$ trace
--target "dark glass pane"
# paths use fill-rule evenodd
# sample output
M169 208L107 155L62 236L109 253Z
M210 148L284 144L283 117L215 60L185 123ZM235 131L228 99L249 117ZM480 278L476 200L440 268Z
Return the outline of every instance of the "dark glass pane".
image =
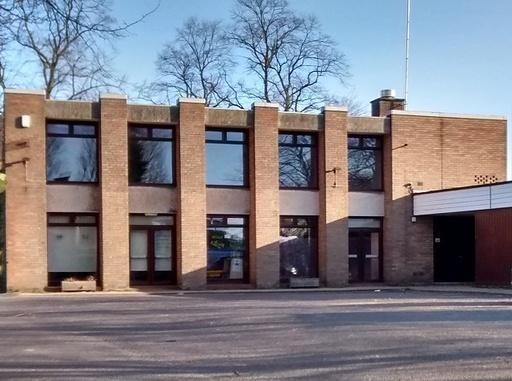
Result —
M241 132L227 132L227 139L228 141L239 142L243 142L245 139L245 133Z
M352 147L355 148L359 147L360 139L361 138L355 137L348 137L348 147Z
M297 135L297 144L306 145L312 145L313 143L313 139L312 135Z
M279 139L279 144L292 144L293 142L294 135L290 134L279 134L278 141Z
M90 125L74 125L73 128L73 134L76 135L82 135L95 136L96 130L94 126Z
M293 227L294 225L294 218L290 217L281 217L280 222L281 227Z
M77 215L79 216L75 216L74 220L75 224L95 224L96 222L96 217L94 216L83 216Z
M349 186L349 190L381 190L381 178L382 174L381 161L381 155L380 150L371 150L349 149L348 156L348 164Z
M230 225L244 225L244 223L245 219L242 217L238 217L234 218L230 217L231 218L227 218L227 224Z
M376 147L374 148L379 147L379 139L375 138L363 138L363 147L367 147L371 148Z
M48 224L69 224L71 221L71 217L68 215L54 215L52 216L48 216Z
M246 240L244 227L217 227L215 228L208 228L208 243L207 266L207 274L208 280L243 280L248 264L246 256Z
M168 216L164 215L160 216L155 216L135 215L131 215L129 220L132 227L137 225L142 226L170 226L174 225L174 216Z
M244 145L229 144L206 143L206 185L213 185L241 186L245 185L245 162Z
M167 129L153 128L152 133L152 137L155 138L161 138L172 139L172 129Z
M292 277L317 277L318 273L316 239L315 228L306 228L298 227L296 228L280 228L280 273L281 281L286 282Z
M208 217L207 220L209 226L212 225L225 225L225 219L222 217Z
M132 137L136 137L145 138L149 136L147 128L137 127L132 127L130 128L129 129L129 135Z
M49 134L68 134L70 133L69 129L69 125L65 124L58 124L50 123L52 124L48 124L47 129Z
M78 138L56 137L47 137L47 180L52 181L93 182L97 180L97 167L96 138Z
M159 184L172 184L173 176L173 158L172 151L173 149L172 142L162 141L130 140L130 151L130 183L136 183Z
M280 183L281 187L315 187L315 180L316 170L313 166L312 154L313 148L311 147L279 146Z
M360 246L359 233L350 231L349 234L349 281L354 282L362 281L360 271L360 263L359 258Z
M222 132L220 131L206 131L206 140L222 141Z

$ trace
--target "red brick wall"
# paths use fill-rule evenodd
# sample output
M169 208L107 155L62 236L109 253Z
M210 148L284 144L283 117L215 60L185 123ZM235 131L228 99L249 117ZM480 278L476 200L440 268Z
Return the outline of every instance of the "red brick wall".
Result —
M184 100L179 103L180 111L180 118L178 130L178 143L177 166L179 201L179 208L177 222L178 284L185 289L197 289L204 288L206 284L207 247L206 242L206 198L204 169L205 165L205 110L204 103L191 102Z
M100 163L101 217L100 252L103 289L108 290L123 289L129 287L129 224L128 183L128 144L127 111L126 99L101 97L100 152Z
M47 284L47 243L46 220L46 159L45 116L44 111L45 99L43 94L17 93L5 92L5 150L7 182L6 201L6 231L7 285L9 290L42 290ZM20 115L29 115L31 119L31 128L20 128ZM28 158L27 164L19 163L13 163ZM23 143L27 143L29 147L21 148Z
M506 179L506 121L496 119L485 119L418 116L393 114L391 118L391 136L385 142L385 170L384 269L384 279L389 282L424 282L433 280L433 252L431 219L427 217L418 218L416 223L411 223L412 209L412 201L404 184L410 184L416 191L442 189L459 186L474 185L475 175L493 175L500 181Z
M324 129L321 141L322 146L320 150L322 157L320 161L320 206L319 229L319 269L321 282L330 287L338 287L348 283L348 186L347 163L347 113L342 109L331 109L327 108L324 112ZM338 167L336 174L331 171Z
M278 108L270 105L261 107L256 105L254 109L253 156L254 160L251 164L252 169L251 182L252 186L251 199L251 230L252 234L251 245L251 254L256 257L251 261L253 265L253 278L256 282L257 287L264 288L279 287L279 176L278 153Z

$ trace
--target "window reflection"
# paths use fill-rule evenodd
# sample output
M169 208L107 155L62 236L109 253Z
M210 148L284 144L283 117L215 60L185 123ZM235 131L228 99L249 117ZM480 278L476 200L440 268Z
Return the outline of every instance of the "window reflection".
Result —
M304 188L313 188L317 186L317 182L316 143L313 135L309 134L279 134L279 162L280 176L279 178L281 187Z
M291 277L317 277L318 275L316 218L312 217L281 217L280 228L280 274L281 282L288 282Z
M207 218L208 253L207 256L207 277L208 281L238 281L247 280L248 267L246 232L247 228L246 224L247 218L242 216L238 217L230 216L211 216Z
M48 124L46 145L47 167L47 180L51 182L93 182L97 181L97 150L96 127L92 125L81 125L61 124Z
M206 130L206 184L217 186L247 186L246 161L246 136L245 132L241 132L212 130Z
M378 137L349 137L348 144L348 170L349 190L354 191L369 191L382 189L382 162L381 139Z
M173 184L173 150L172 129L166 128L130 126L129 153L129 176L131 184L143 183L144 184Z

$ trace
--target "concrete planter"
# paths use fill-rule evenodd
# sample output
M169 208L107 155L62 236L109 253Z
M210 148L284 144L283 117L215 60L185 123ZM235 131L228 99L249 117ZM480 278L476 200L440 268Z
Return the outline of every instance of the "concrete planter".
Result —
M290 288L318 288L319 286L319 278L306 278L292 277L289 284Z
M96 291L96 282L97 281L94 280L90 281L62 281L61 284L61 291L64 292L68 292L89 291Z

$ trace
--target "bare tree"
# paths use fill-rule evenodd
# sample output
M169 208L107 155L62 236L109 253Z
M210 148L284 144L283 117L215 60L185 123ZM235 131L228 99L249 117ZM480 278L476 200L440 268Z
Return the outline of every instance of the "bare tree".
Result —
M17 43L34 56L41 69L42 79L47 97L58 95L70 98L86 98L95 95L99 89L114 87L118 87L120 82L113 74L109 67L104 47L114 40L124 36L127 29L153 12L156 8L131 23L119 23L111 15L110 1L101 0L17 0L14 7L9 10L9 16L12 21L7 27L10 34Z
M242 107L237 100L234 86L230 85L228 73L233 64L230 58L231 46L219 21L200 21L195 18L189 18L182 27L177 29L176 38L171 42L166 44L157 59L157 70L159 77L157 81L150 84L148 93L157 93L164 96L166 101L172 101L171 97L191 97L204 98L208 106L213 106L225 105Z
M322 83L325 79L333 79L343 84L348 75L348 68L344 55L338 50L334 41L327 35L321 32L320 24L313 16L303 17L296 14L290 9L287 0L238 0L233 16L234 26L230 35L233 42L245 52L245 57L249 71L256 75L257 80L254 86L245 86L244 93L247 97L254 98L269 102L274 101L279 103L285 111L307 111L316 109L330 98Z

